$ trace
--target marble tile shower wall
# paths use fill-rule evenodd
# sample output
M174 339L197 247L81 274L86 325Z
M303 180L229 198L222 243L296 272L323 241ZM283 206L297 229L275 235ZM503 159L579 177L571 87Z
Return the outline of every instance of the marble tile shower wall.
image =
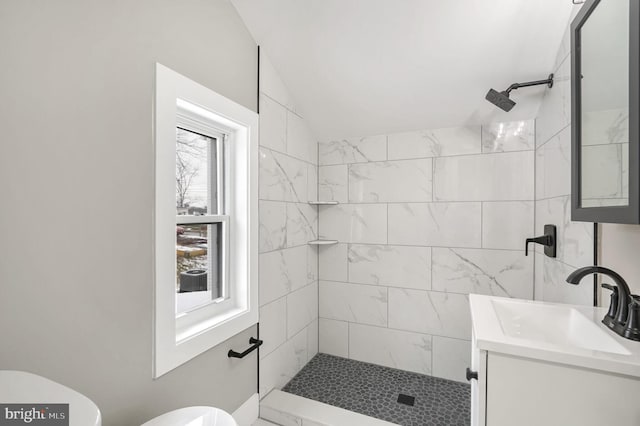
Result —
M308 241L316 238L318 225L317 208L310 206L307 201L317 199L317 144L302 118L296 112L289 95L263 54L261 67L260 120L259 185L259 261L260 335L264 342L260 350L260 394L263 398L272 388L280 388L296 375L318 351L318 258L317 249L307 245Z
M525 298L533 298L533 256L524 257L524 239L533 234L534 214L534 121L523 121L482 126L452 128L324 142L319 143L318 195L320 200L337 200L340 205L319 207L319 237L338 240L339 244L319 248L319 332L321 352L382 365L466 382L463 371L469 364L471 328L468 305L468 293L476 293Z
M579 267L593 264L593 223L571 222L571 68L569 27L567 27L557 57L553 71L555 75L553 88L546 90L536 121L536 168L535 173L536 185L536 203L535 225L536 235L542 235L544 224L553 224L557 226L558 238L557 257L553 259L545 256L540 245L535 247L535 299L557 302L580 304L592 304L592 287L585 282L578 286L568 285L565 280L570 273Z

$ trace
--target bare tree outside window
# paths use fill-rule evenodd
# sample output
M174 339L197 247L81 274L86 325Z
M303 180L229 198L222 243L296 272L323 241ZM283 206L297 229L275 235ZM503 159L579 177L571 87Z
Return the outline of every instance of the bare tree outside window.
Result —
M187 193L194 177L198 174L198 168L190 165L184 158L185 154L186 153L178 151L176 158L176 177L177 207L182 208L189 207L186 203L187 199ZM176 145L179 149L180 144Z
M208 137L176 127L176 205L178 209L186 209L194 203L200 203L199 208L207 209L207 183L206 183L208 172L207 167L209 147L216 141L212 138Z

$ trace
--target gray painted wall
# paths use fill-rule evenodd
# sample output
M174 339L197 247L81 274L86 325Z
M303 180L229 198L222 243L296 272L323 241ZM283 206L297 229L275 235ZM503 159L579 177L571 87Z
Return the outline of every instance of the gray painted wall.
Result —
M640 265L638 261L638 251L640 248L640 225L605 224L600 224L600 245L599 264L612 269L622 275L629 285L633 294L640 294ZM609 306L610 292L605 290L601 293L600 304L604 306ZM606 281L606 276L601 278Z
M0 368L33 371L69 386L91 397L103 411L104 425L135 425L172 408L198 404L215 405L231 412L256 391L256 354L241 361L229 361L225 355L229 348L244 349L254 327L211 350L157 380L152 380L153 163L152 106L155 61L159 62L252 109L256 109L256 44L227 0L46 1L5 0L0 3L0 124L2 129L0 167L2 209L0 215Z

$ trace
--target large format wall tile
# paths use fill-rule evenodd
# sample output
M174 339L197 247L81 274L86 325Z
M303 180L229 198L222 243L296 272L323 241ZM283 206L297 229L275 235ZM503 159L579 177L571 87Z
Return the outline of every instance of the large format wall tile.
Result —
M287 246L291 247L305 244L309 241L317 239L318 219L318 214L316 208L306 203L287 203Z
M471 339L471 321L470 317L468 295L461 294L389 288L389 327L392 328L428 334L466 339Z
M524 121L519 121L503 123L495 123L482 126L482 152L487 153L512 151L533 150L535 147L535 124L534 120L528 120Z
M363 245L351 244L348 251L348 272L349 282L411 288L426 290L431 288L431 247L396 246L386 245Z
M325 246L319 246L319 272L321 280L338 281L348 281L348 257L347 253L348 249L348 244L340 244Z
M457 381L467 383L465 372L467 367L471 367L471 345L469 341L442 337L438 336L433 336L433 349L432 353L433 367L432 372L434 376Z
M446 292L468 294L472 293L529 299L533 297L532 287L533 265L533 252L530 257L525 257L523 252L516 251L467 249L433 248L433 278L432 289Z
M319 351L319 320L317 317L312 323L307 326L307 344L308 360L311 360Z
M536 147L545 143L552 137L570 124L571 120L571 61L568 54L562 61L554 75L554 86L550 89L546 89L540 109L536 118Z
M322 166L318 168L318 199L324 201L337 201L341 203L348 203L348 165L334 165L332 166Z
M332 355L348 358L349 356L349 351L348 347L349 343L349 324L348 322L319 318L319 342L320 352Z
M260 377L260 387L259 391L261 395L265 395L275 388L280 389L296 375L308 361L308 343L307 328L303 330L280 346L275 350L261 360Z
M593 304L593 279L584 278L579 285L574 285L567 283L566 278L577 268L565 264L557 259L550 258L542 254L536 253L536 298L544 301L592 306Z
M455 247L468 247L481 248L481 203L405 203L403 204L390 204L388 208L389 212L389 244Z
M542 235L544 224L553 224L557 226L557 258L550 258L544 255L541 246L535 247L535 299L566 303L591 305L593 301L593 281L587 278L578 286L566 284L566 277L578 267L593 264L593 223L571 222L571 103L570 76L571 68L570 45L570 31L568 27L557 55L554 83L554 87L546 90L536 121L536 162L535 181L536 185L535 220L535 235ZM627 139L622 125L625 121L624 117L614 113L606 114L599 117L587 117L584 124L587 132L584 142L588 144L601 144ZM608 130L596 129L604 121L610 123L604 127Z
M319 277L318 247L309 245L307 248L307 282L317 281Z
M307 195L307 188L308 183L307 179L308 165L302 161L295 158L274 152L273 155L278 166L283 170L287 185L289 189L289 197L287 201L307 203L309 201Z
M571 49L570 25L567 25L564 33L558 50L556 54L556 58L554 64L554 72L556 72L564 60L570 55ZM572 21L579 10L580 7L574 7L571 16Z
M291 95L272 64L267 54L263 49L260 59L260 74L259 78L260 90L260 95L264 95L268 96L287 108L289 110L295 112L299 109L295 101Z
M349 324L349 353L351 358L356 360L373 363L389 367L425 374L431 374L431 359L432 347L431 336L421 334L357 324Z
M323 238L339 240L339 244L319 248L319 346L321 351L374 363L460 380L469 359L470 320L467 294L474 292L530 298L533 292L532 257L524 258L524 239L534 235L534 124L532 120L484 126L449 128L319 143L318 196L320 200L337 200L340 205L319 207L318 234ZM438 358L431 359L431 337L439 338Z
M260 306L283 296L298 288L302 287L308 283L307 246L298 247L270 252L259 255L260 297Z
M323 238L339 240L340 242L382 244L387 242L387 206L384 204L343 204L345 205L330 206L325 208L321 208L319 213L321 225L320 230L320 234Z
M314 165L308 164L307 167L307 201L315 201L319 199L318 194L318 167Z
M593 264L593 224L586 222L575 222L571 221L571 200L569 195L561 197L557 197L543 200L536 201L536 233L540 235L543 232L545 224L554 224L557 228L557 260L576 268L588 265ZM536 250L542 253L542 246L536 246ZM561 278L562 281L567 277Z
M292 156L317 165L317 144L314 138L306 124L302 118L296 114L289 111L287 114L287 153Z
M287 295L287 337L291 338L301 330L310 324L318 318L318 283L312 283L302 288Z
M279 249L286 247L287 215L287 204L283 202L269 201L259 201L259 249L260 253Z
M567 195L571 194L571 127L566 127L547 142L536 150L536 200Z
M259 203L258 207L259 225L259 277L260 320L261 338L265 341L260 351L260 392L263 397L272 389L283 387L318 351L318 248L306 245L308 241L317 237L317 209L308 205L308 200L317 200L317 144L302 118L297 114L290 95L263 53L261 60L261 88L260 98Z
M388 151L389 159L403 159L433 157L468 154L476 154L481 152L481 137L480 126L473 126L469 127L459 127L411 132L389 135L389 147Z
M482 248L523 250L526 238L534 236L534 201L512 201L508 202L482 202Z
M267 200L307 202L307 171L307 163L289 156L263 148L260 148L260 167L259 192L260 199Z
M319 165L345 164L375 161L382 161L387 159L386 153L387 145L387 140L386 136L371 136L373 137L356 138L328 141L319 143Z
M286 341L287 337L287 309L286 298L283 297L261 307L259 312L260 320L260 336L264 343L260 348L260 358L263 358L272 352Z
M349 167L349 202L423 202L432 200L432 159L419 159L415 160L376 162L354 164Z
M260 147L259 154L259 198L262 200L288 201L291 197L290 182L288 182L287 177L282 166L278 164L271 150Z
M286 152L286 130L287 120L286 115L287 113L284 107L269 97L261 93L260 100L260 145L280 152Z
M545 278L543 272L543 258L545 255L535 251L534 254L534 300L544 300L544 288L545 284L544 282Z
M496 201L519 200L531 200L534 196L533 176L534 172L534 151L513 152L468 156L446 157L434 159L434 200L445 201Z
M374 286L325 281L320 281L319 298L319 316L323 318L333 319L358 323L385 326L387 325L387 288Z

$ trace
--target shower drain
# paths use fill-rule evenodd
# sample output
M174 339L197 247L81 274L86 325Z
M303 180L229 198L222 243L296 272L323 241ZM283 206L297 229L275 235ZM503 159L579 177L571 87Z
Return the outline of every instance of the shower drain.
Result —
M404 404L410 406L414 406L415 402L415 397L413 396L403 394L399 394L397 401L399 403Z

